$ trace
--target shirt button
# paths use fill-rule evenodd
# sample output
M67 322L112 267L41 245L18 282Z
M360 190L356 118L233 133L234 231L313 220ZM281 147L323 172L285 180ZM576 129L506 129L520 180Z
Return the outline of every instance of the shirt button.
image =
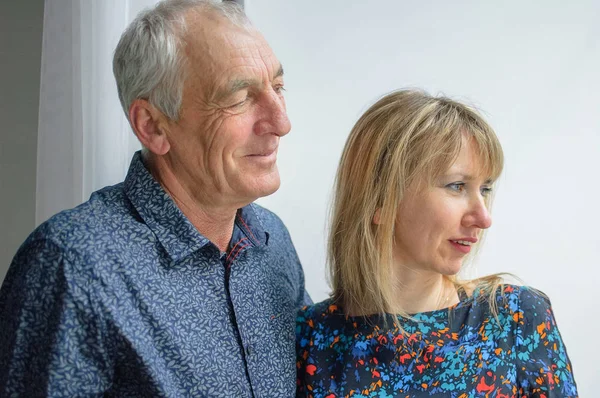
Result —
M247 356L251 356L253 353L253 349L251 345L247 345L246 348L246 354Z

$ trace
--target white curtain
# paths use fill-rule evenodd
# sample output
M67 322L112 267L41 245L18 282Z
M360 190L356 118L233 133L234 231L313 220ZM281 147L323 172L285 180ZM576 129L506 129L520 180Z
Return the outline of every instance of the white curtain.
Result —
M124 179L133 153L140 147L121 109L112 70L112 55L122 33L132 18L143 8L154 4L156 0L45 0L38 139L36 210L36 226L57 212L77 205L87 200L92 192L105 186L115 184Z

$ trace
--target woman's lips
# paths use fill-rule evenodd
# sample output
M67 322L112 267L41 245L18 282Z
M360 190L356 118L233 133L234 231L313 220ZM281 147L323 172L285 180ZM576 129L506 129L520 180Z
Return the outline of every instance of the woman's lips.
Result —
M459 251L465 254L469 253L471 249L471 245L466 245L456 242L458 241L453 240L449 240L450 244Z

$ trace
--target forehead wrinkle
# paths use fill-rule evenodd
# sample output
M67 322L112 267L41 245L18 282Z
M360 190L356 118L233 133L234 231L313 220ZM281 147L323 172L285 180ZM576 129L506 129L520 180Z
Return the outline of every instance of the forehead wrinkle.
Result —
M255 42L257 44L253 52L253 57L259 65L260 63L270 76L271 81L283 76L283 68L272 49L264 39L260 35Z

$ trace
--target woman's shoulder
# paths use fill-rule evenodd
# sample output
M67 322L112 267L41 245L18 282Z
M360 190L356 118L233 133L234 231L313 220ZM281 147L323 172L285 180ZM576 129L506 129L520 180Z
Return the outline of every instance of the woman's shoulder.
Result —
M517 291L521 308L526 309L532 309L542 307L546 308L551 306L550 300L548 296L542 291L537 289L530 286L518 286L518 291Z
M508 315L514 316L514 314L534 314L548 311L551 307L550 301L547 295L543 292L530 286L506 283L493 286L485 285L475 285L469 295L472 300L476 303L484 304L496 309L499 314L504 313Z
M529 286L519 286L517 292L518 301L516 303L513 317L523 331L537 331L539 334L543 330L555 329L556 325L553 311L549 297L544 292Z
M297 322L309 322L311 323L324 321L325 320L340 313L338 306L334 302L332 298L328 298L320 302L310 305L305 306L300 309L298 313Z
M299 311L296 320L296 338L299 345L297 349L307 349L312 339L325 340L335 338L345 327L346 318L343 313L334 302L332 299L327 299L321 302L303 307Z

